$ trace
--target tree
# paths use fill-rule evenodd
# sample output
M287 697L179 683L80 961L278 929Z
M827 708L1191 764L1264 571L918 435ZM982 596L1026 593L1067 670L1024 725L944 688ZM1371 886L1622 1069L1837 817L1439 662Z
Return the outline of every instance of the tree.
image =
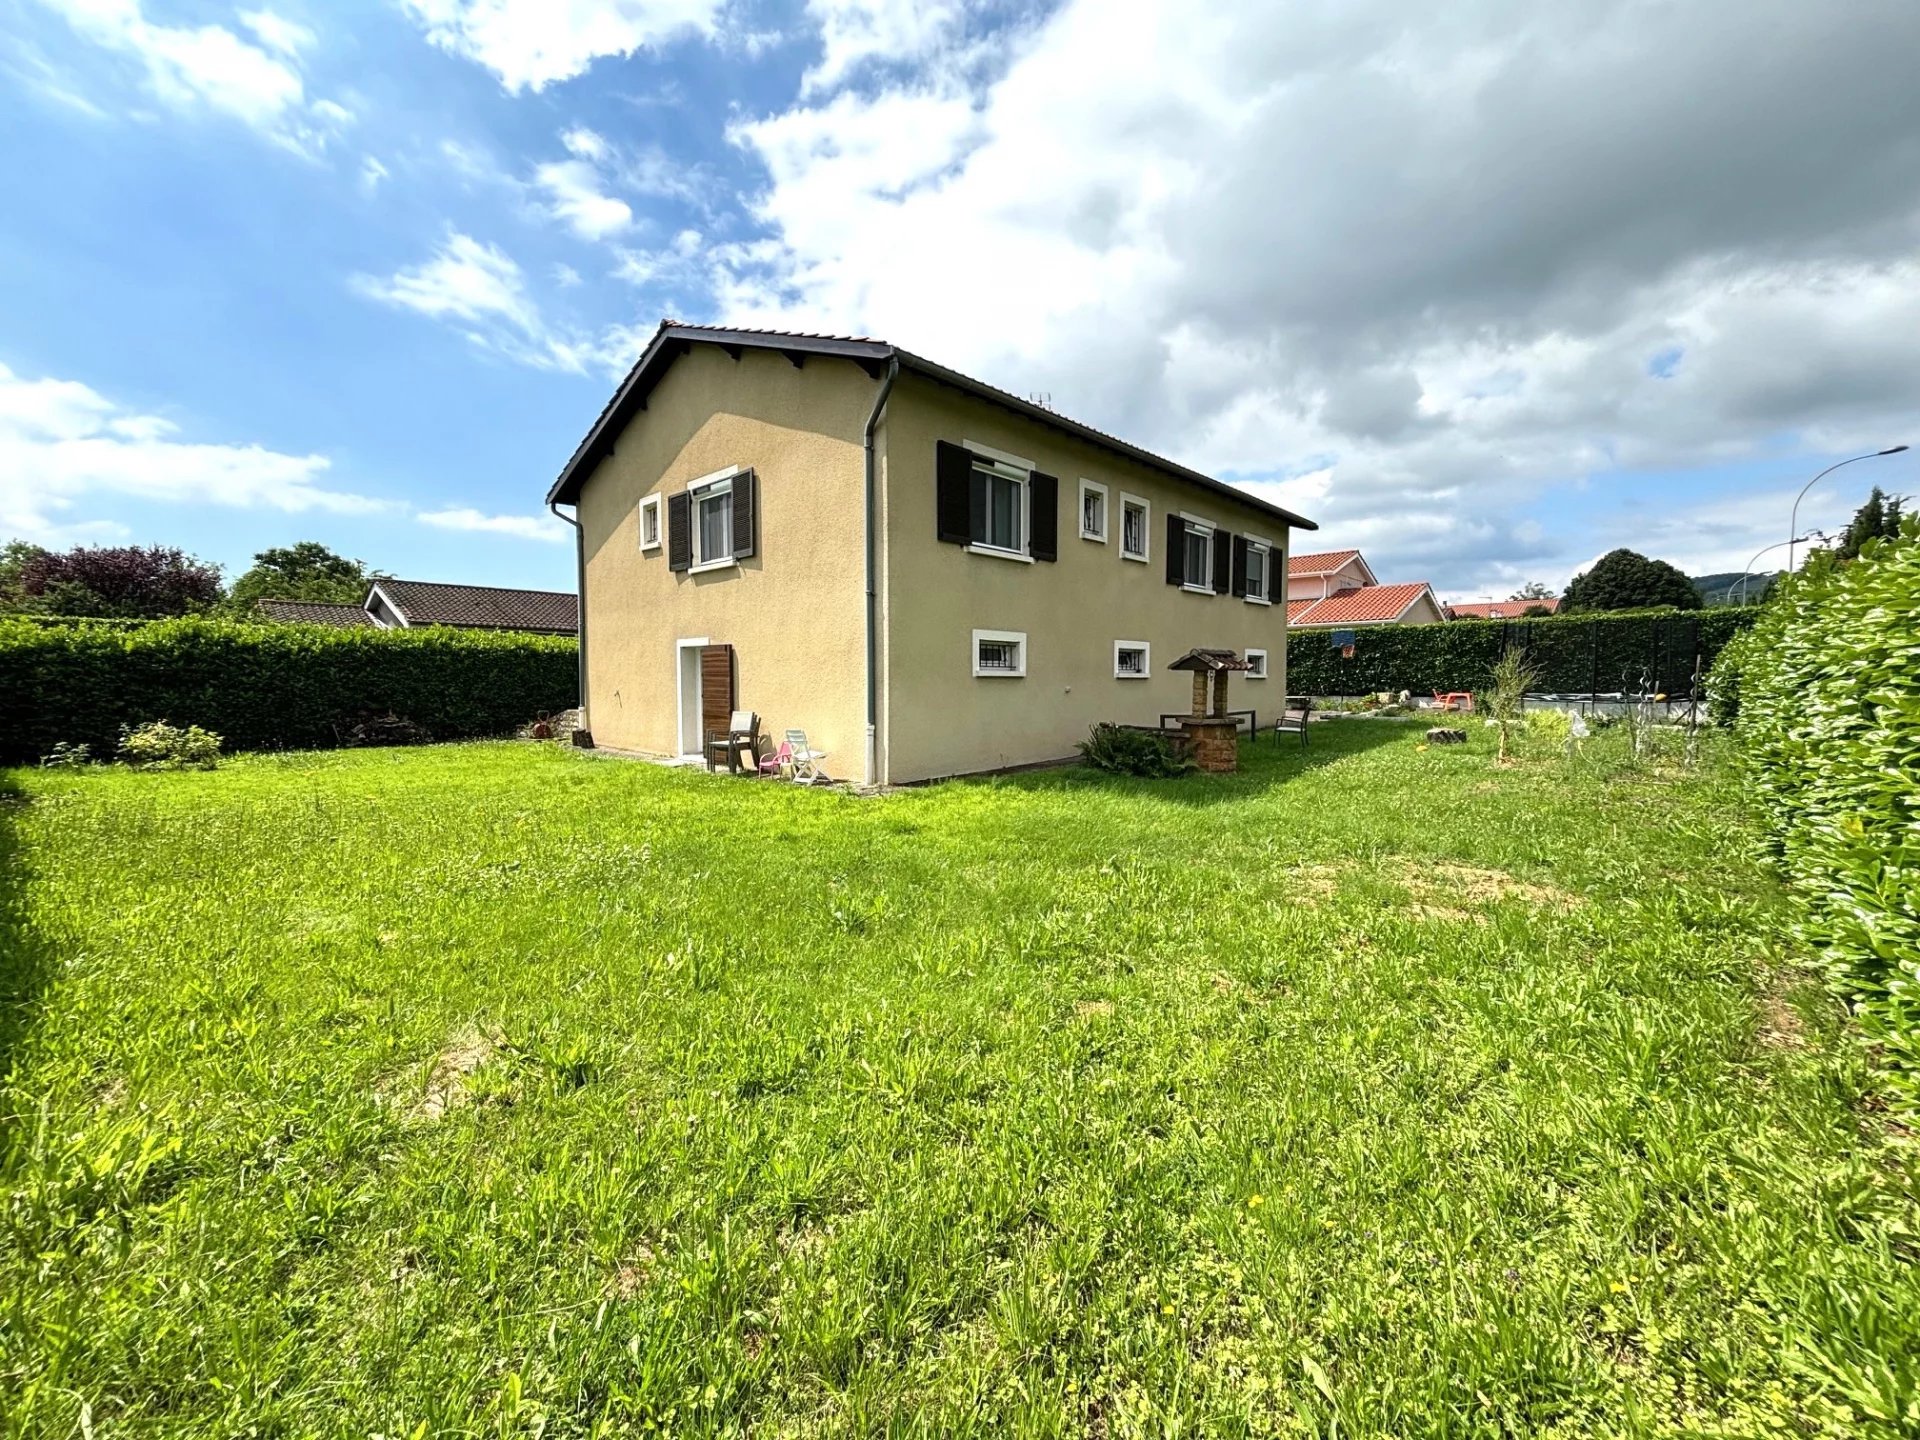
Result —
M1865 505L1859 508L1841 537L1837 553L1840 559L1850 561L1858 558L1863 547L1870 539L1891 539L1899 536L1904 504L1903 497L1888 497L1875 485Z
M234 581L229 596L229 607L250 612L257 600L271 598L323 603L362 604L373 580L381 577L360 561L344 558L318 542L304 541L289 547L267 549L255 554L253 566Z
M24 558L19 569L20 608L56 614L144 618L157 618L193 613L210 608L221 599L223 590L218 567L204 563L175 547L77 547L63 554L41 550Z
M1702 609L1703 599L1691 580L1672 565L1623 548L1607 553L1588 571L1574 577L1568 587L1562 607L1564 611L1603 612L1667 606L1683 609Z
M0 547L0 610L17 610L26 608L27 599L21 587L23 574L28 564L48 554L44 548L30 542L15 539Z
M1548 600L1554 598L1555 592L1541 581L1528 581L1508 599L1514 601Z

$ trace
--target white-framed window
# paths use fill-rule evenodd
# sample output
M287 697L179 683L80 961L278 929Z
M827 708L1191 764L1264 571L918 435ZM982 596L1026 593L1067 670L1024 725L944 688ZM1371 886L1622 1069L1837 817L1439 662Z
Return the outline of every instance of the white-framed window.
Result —
M975 677L1021 677L1026 674L1027 652L1027 637L1025 633L977 629L972 631L972 672Z
M970 441L964 442L972 457L969 491L970 536L968 550L1030 562L1029 482L1033 467L1032 461Z
M1246 539L1246 563L1245 598L1255 603L1268 604L1272 603L1272 589L1273 549L1271 543L1260 537L1248 535Z
M1122 492L1120 499L1120 554L1122 558L1144 562L1150 559L1151 507L1148 501L1140 497Z
M1268 652L1264 649L1249 649L1244 653L1249 667L1247 674L1248 680L1263 680L1268 678Z
M647 497L640 502L638 513L639 547L643 552L661 549L661 497L656 494Z
M1079 483L1080 535L1084 539L1106 544L1108 536L1108 490L1105 485L1083 478Z
M1184 551L1182 568L1183 588L1196 593L1213 594L1213 548L1215 541L1215 528L1212 522L1182 513L1185 524L1183 539Z
M1120 640L1115 642L1114 655L1114 674L1117 679L1145 679L1150 677L1150 642Z
M737 468L715 475L689 485L693 538L692 571L734 565L733 508L733 483Z

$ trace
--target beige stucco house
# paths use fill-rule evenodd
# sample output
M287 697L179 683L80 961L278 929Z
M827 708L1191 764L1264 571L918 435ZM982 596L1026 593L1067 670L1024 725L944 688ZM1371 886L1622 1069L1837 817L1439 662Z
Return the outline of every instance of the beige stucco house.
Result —
M868 783L901 783L1063 759L1096 721L1143 723L1190 706L1189 678L1164 667L1196 645L1244 651L1260 668L1240 679L1233 703L1278 717L1285 690L1288 531L1313 523L1227 485L880 341L710 328L665 322L548 493L549 506L576 525L580 563L583 710L595 744L658 754L694 754L732 708L754 709L772 734L803 727L832 774Z

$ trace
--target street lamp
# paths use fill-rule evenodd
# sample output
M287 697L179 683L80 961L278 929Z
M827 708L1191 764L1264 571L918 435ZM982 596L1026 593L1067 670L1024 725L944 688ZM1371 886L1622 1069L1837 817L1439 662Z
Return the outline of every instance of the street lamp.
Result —
M1805 495L1821 478L1837 469L1864 459L1888 456L1907 451L1908 445L1901 444L1876 452L1855 456L1832 465L1815 476L1803 488L1794 503L1789 529L1790 539L1785 543L1789 549L1788 574L1794 570L1794 556L1792 547L1798 543L1797 534L1797 512L1800 501Z
M1809 534L1788 542L1776 542L1757 552L1750 560L1742 573L1739 583L1741 598L1739 603L1743 606L1746 602L1748 580L1758 559L1765 554L1787 545L1800 543L1811 540L1819 536L1820 532L1810 530ZM1732 587L1728 587L1728 597L1731 601Z

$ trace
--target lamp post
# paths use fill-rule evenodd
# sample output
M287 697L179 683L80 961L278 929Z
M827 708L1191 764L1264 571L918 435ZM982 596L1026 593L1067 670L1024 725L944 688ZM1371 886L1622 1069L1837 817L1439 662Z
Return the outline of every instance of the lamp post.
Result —
M1789 530L1790 538L1788 542L1783 542L1789 549L1788 574L1794 570L1793 546L1797 545L1797 512L1800 501L1813 486L1826 475L1837 469L1864 459L1884 457L1904 452L1909 448L1906 444L1900 444L1880 451L1859 455L1837 463L1817 474L1805 485L1794 502Z
M1802 536L1787 542L1777 542L1762 549L1752 557L1743 571L1739 583L1741 598L1739 603L1743 606L1746 602L1748 580L1755 564L1765 554L1787 545L1801 543L1811 540L1820 533L1811 530L1807 536ZM1727 593L1730 600L1732 593L1732 586Z

